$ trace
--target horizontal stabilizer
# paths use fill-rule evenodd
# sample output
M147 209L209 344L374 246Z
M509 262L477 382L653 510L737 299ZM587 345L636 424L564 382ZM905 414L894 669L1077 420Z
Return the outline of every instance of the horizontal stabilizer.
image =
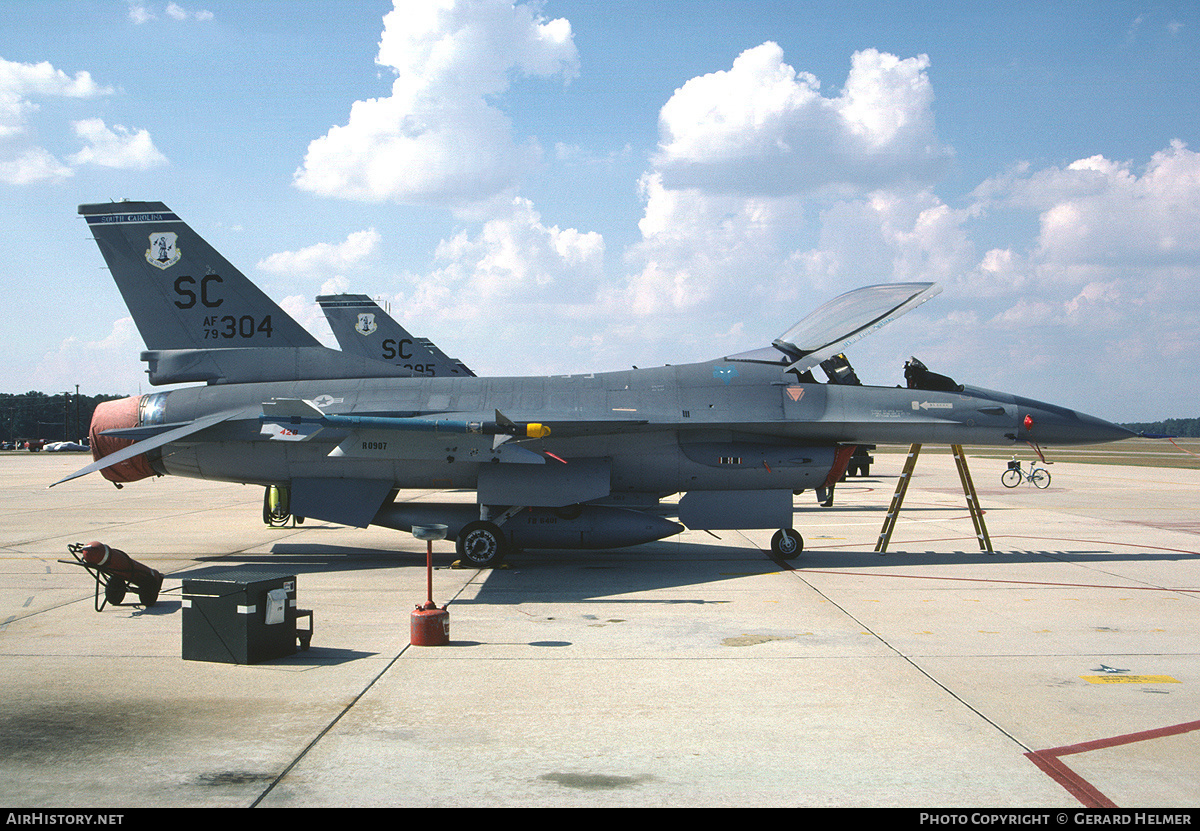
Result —
M138 441L150 438L172 430L192 424L194 422L174 422L162 424L152 424L135 427L106 429L102 432L105 437Z
M208 416L174 428L109 454L76 472L50 485L51 487L109 467L162 446L196 433L245 413L245 410L237 409Z

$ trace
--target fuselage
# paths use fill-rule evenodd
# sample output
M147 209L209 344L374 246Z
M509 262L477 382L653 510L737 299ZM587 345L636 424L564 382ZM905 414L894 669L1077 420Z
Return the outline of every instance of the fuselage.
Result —
M390 480L396 488L476 488L481 466L495 463L490 437L455 434L328 429L305 441L277 441L262 432L262 404L278 398L311 401L328 415L491 418L497 410L514 421L537 421L551 426L549 437L519 441L523 449L554 454L546 464L603 458L611 467L611 492L664 494L692 490L748 490L819 487L828 476L838 446L886 443L926 443L1006 446L1026 442L1050 445L1104 442L1133 435L1122 428L1068 409L998 392L969 388L953 392L799 382L778 366L729 360L603 373L540 377L415 377L209 385L142 396L137 424L123 423L125 427L185 423L222 411L243 410L238 415L197 435L148 453L143 471L241 483L284 484L296 477Z

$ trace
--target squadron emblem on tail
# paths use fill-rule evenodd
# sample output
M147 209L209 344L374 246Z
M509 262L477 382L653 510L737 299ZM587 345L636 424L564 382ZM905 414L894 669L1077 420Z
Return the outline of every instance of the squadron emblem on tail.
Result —
M173 232L157 232L149 235L150 247L145 254L147 262L156 267L164 270L172 266L180 260L181 253L177 245L177 234Z

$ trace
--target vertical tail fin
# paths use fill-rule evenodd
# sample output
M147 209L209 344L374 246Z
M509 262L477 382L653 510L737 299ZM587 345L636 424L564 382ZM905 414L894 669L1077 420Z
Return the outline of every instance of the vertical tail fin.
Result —
M412 370L415 375L460 376L474 376L473 372L459 361L448 357L429 340L414 337L366 295L342 294L316 297L342 350L347 353Z
M165 350L319 346L319 342L161 202L121 202L78 206L79 214L84 216L128 308L149 350Z

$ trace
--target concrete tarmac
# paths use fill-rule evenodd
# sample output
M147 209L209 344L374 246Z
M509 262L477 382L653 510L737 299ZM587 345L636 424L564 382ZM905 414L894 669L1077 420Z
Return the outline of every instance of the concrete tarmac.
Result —
M1002 460L974 458L970 464L996 554L980 552L950 456L923 454L887 554L873 551L903 457L880 455L871 476L839 485L834 507L821 509L810 492L795 498L806 551L789 565L769 559L770 531L693 533L615 552L517 552L501 570L452 569L453 544L434 543L433 599L450 606L450 645L410 647L410 612L425 599L424 542L385 529L349 529L312 521L284 529L262 525L260 488L167 478L134 483L119 491L96 474L49 490L45 486L87 463L86 455L0 455L0 805L10 808L180 806L892 806L973 808L1186 807L1200 805L1200 469L1055 463L1051 488L1001 488ZM215 565L296 574L299 606L315 610L312 649L256 666L181 659L181 580ZM80 567L60 563L70 542L104 541L168 575L158 604L93 608L93 581Z

